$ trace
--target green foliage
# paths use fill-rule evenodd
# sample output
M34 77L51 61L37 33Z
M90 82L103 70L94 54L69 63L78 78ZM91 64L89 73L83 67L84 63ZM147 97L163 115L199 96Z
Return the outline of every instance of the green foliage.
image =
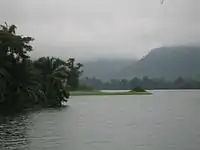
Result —
M15 34L16 26L14 25L9 26L6 24L0 26L0 84L1 99L0 102L0 109L2 110L6 109L7 110L12 111L12 109L19 109L19 107L26 107L26 103L24 102L25 100L31 103L30 99L33 100L35 95L33 93L35 92L33 92L36 88L36 84L33 84L34 80L34 79L30 80L32 77L32 72L31 67L29 63L29 57L26 53L32 51L32 46L28 44L33 40L33 38L20 36ZM20 106L18 105L21 104Z
M35 68L39 71L40 75L40 82L42 86L42 90L44 93L48 101L44 101L43 105L52 106L60 106L62 101L66 101L69 97L69 95L67 91L67 79L68 75L67 64L63 61L58 58L43 57L34 62L34 64Z
M75 59L70 59L66 62L57 58L43 57L33 62L30 59L28 53L32 51L32 47L29 43L34 39L30 37L25 37L20 35L16 35L16 26L14 25L9 26L6 24L0 26L0 112L10 112L19 111L27 108L31 108L36 106L45 107L54 107L61 106L61 102L65 101L69 98L69 94L68 89L69 86L74 88L78 87L78 78L81 73L80 68L83 66L80 64L75 64Z
M69 74L67 80L69 82L67 82L70 87L70 90L77 90L79 85L79 77L82 73L84 71L80 70L83 65L79 63L75 64L75 60L74 58L70 58L67 63L67 65L69 69Z
M133 92L146 92L146 90L144 88L140 87L136 87L131 90Z

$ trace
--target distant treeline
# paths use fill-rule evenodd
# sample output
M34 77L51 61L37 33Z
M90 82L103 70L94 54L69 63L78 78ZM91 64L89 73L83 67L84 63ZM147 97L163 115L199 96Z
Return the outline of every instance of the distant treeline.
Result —
M34 39L31 37L27 37L16 34L16 26L14 25L10 26L6 24L0 26L0 113L21 111L21 110L34 108L35 107L57 107L61 106L62 101L67 101L69 94L69 90L76 90L79 86L79 75L83 72L80 70L83 64L76 63L74 58L71 58L66 61L53 57L42 57L37 60L33 61L30 58L29 54L32 50L32 47L30 43Z
M191 79L185 79L181 77L179 77L173 81L169 81L164 78L155 78L143 77L142 79L138 78L133 78L132 80L122 79L114 79L108 82L102 82L101 80L94 78L85 78L80 80L81 85L84 85L91 88L101 90L101 89L110 90L127 90L132 89L135 87L142 87L148 89L200 89L200 81L195 80Z

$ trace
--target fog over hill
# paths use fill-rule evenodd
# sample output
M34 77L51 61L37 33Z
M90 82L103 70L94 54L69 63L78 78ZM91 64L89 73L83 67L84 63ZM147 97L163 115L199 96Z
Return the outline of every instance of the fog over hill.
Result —
M105 81L115 78L117 78L116 74L117 75L123 69L130 66L131 65L137 61L134 59L98 59L100 60L96 60L90 61L82 62L84 66L83 70L84 70L82 77L90 77L90 78L94 77L102 80Z
M128 78L139 77L148 76L152 78L153 77L164 77L168 79L174 79L180 76L187 78L194 78L198 77L199 74L200 76L200 67L199 69L200 63L200 47L178 46L174 46L176 47L163 47L154 49L147 55L140 60L126 68L122 69L118 76L121 78Z
M130 79L137 77L141 78L142 77L147 76L151 78L158 78L163 77L170 80L173 80L178 77L181 76L185 78L197 78L200 74L200 47L180 46L173 46L169 47L162 47L150 50L150 53L145 56L141 59L137 61L133 58L134 59L102 59L94 61L91 61L84 63L84 73L82 77L95 77L102 80L119 79L125 78Z

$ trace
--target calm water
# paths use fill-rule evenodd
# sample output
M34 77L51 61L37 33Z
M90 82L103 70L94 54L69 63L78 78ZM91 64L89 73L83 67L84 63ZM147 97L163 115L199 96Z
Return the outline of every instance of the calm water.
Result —
M68 107L56 110L51 109L38 112L34 112L10 118L5 118L1 120L0 129L0 149L5 150L9 149L30 150L200 150L200 91L154 91L152 96L96 96L72 97L68 104Z

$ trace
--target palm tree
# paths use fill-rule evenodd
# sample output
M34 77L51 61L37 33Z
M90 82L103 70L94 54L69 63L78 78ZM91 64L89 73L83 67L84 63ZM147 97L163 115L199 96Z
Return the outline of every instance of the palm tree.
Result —
M68 75L68 71L66 65L66 63L58 58L43 57L34 62L35 66L41 73L42 79L41 77L42 85L42 89L44 92L47 98L48 104L46 105L55 106L60 106L62 101L66 101L68 99L69 95L69 94L67 91L67 85L66 83Z
M80 63L75 64L75 60L74 58L70 58L67 63L67 65L69 69L68 81L68 85L69 85L71 90L76 90L78 88L79 84L79 77L83 71L81 70L80 69L84 66Z

